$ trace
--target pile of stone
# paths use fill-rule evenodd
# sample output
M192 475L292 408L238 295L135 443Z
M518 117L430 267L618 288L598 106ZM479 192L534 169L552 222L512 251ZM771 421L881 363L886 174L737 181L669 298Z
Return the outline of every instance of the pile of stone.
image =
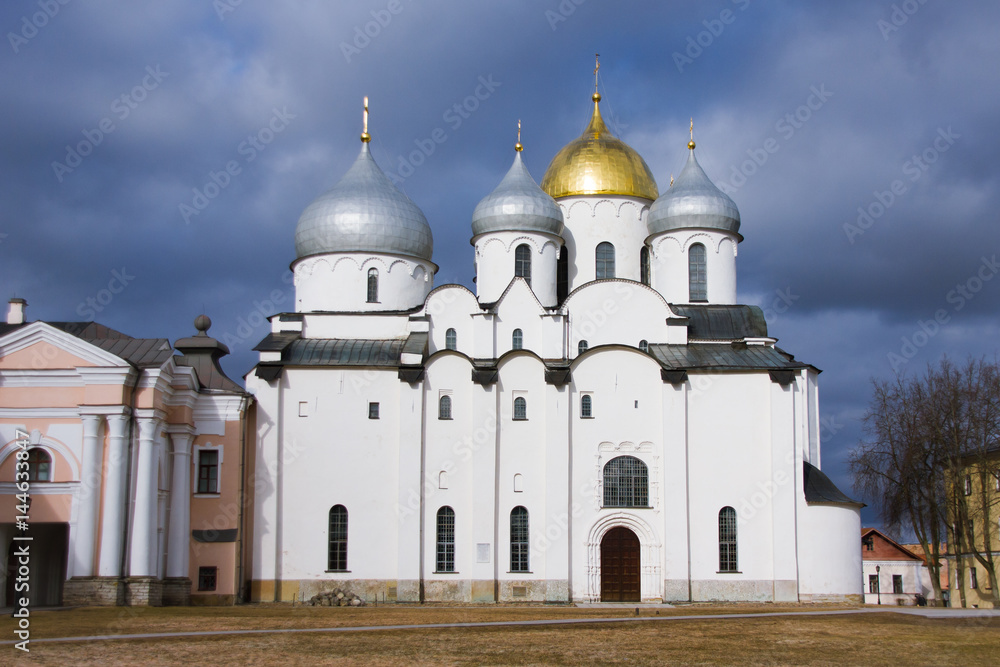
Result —
M320 593L311 597L306 603L312 606L352 606L354 607L365 606L366 602L357 595L338 588L330 592Z

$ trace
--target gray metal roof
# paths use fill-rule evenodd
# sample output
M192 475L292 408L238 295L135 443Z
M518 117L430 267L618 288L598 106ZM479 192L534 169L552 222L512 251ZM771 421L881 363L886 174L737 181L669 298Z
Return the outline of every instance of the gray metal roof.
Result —
M283 350L294 341L301 337L299 332L271 332L252 349L255 351L264 351L279 352Z
M735 305L680 305L670 304L671 309L682 316L689 318L688 327L688 340L736 340L748 337L757 338L767 337L767 325L762 311L758 306Z
M649 344L649 353L666 368L682 370L753 370L794 369L807 368L807 364L795 361L793 357L777 348L765 346L743 346L720 343L696 343L687 345L675 344Z
M472 218L472 228L473 236L495 231L535 231L560 236L564 228L564 218L560 208L553 198L543 191L532 178L522 161L520 152L516 152L513 164L498 186L476 206Z
M166 362L173 354L173 349L168 340L164 338L135 338L95 322L45 322L48 324L123 359L140 368L157 367Z
M740 214L733 200L719 189L708 177L698 163L693 149L691 149L686 165L669 190L661 195L652 205L647 219L648 231L652 234L683 228L704 228L719 229L735 233L739 233L740 223Z
M423 213L412 201L395 186L376 164L369 151L368 143L364 142L356 161L337 184L313 201L303 212L298 222L295 235L296 254L298 258L331 252L367 252L399 254L431 261L433 246L431 230Z
M406 339L374 340L350 339L301 339L292 342L282 354L282 363L287 366L372 366L395 367L399 365L400 356L406 343Z
M806 502L815 502L832 503L864 506L864 503L853 500L845 494L818 468L803 460L803 485Z

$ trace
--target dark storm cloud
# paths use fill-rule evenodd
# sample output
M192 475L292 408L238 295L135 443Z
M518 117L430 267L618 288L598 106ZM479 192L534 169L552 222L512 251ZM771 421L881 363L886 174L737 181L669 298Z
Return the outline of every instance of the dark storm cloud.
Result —
M948 354L994 354L1000 280L982 280L984 261L1000 254L997 230L1000 87L996 35L1000 9L991 2L760 2L756 0L608 3L575 0L507 3L419 2L302 2L68 2L26 38L38 2L9 2L0 7L1 51L0 285L30 302L29 317L65 321L95 310L97 320L134 335L176 338L190 334L192 318L204 310L214 319L213 334L231 343L226 369L238 376L253 365L252 346L266 331L262 315L293 307L288 274L295 220L309 201L336 182L358 154L362 96L370 96L373 155L427 215L435 235L436 282L472 283L469 219L475 204L497 184L512 161L517 119L522 119L525 163L538 182L555 151L580 134L589 117L594 52L601 52L602 111L611 126L646 158L662 190L684 165L689 117L694 117L699 159L711 178L729 190L744 217L739 260L741 299L768 309L771 331L786 349L823 369L824 463L846 487L845 452L858 440L870 377L893 373L890 357L920 343L897 369L912 370ZM135 278L109 304L87 305L121 271ZM924 342L920 328L943 310L947 320ZM979 280L960 307L950 294Z

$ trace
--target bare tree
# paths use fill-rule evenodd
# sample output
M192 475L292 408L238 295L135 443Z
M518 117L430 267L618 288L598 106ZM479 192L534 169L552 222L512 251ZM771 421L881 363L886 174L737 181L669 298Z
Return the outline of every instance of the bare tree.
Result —
M997 582L994 540L1000 495L996 491L997 462L1000 458L1000 369L995 361L973 360L958 368L945 357L938 367L931 367L919 378L896 377L893 381L874 381L873 399L865 418L866 439L852 452L850 464L855 477L855 489L872 500L889 529L911 528L927 555L936 600L941 604L940 573L941 543L948 539L960 582L964 580L965 558L970 556L984 568L991 582L995 607L1000 607L1000 593ZM958 586L963 608L966 604L964 587Z

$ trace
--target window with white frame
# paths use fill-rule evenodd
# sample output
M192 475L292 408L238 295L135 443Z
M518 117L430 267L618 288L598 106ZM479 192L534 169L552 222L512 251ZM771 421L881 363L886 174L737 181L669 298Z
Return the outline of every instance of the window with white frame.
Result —
M450 506L442 506L437 513L436 532L436 572L455 572L455 512Z
M378 303L378 270L374 268L370 268L367 275L367 303Z
M517 506L510 512L510 572L529 572L529 519L528 510L522 506Z
M457 350L457 334L455 328L449 328L446 332L445 339L446 345L446 349L451 350Z
M603 242L597 245L595 254L596 256L596 279L606 279L615 278L615 248L610 242Z
M589 344L587 340L581 340L578 344L578 355L581 355L587 351L589 347Z
M588 394L584 394L581 398L580 409L580 414L581 418L588 419L593 418L593 414L592 395Z
M648 341L644 339L639 341L638 347L642 353L648 353L649 350Z
M903 594L903 579L902 575L892 575L893 594Z
M196 480L195 493L200 494L220 494L220 467L222 463L222 447L195 447Z

